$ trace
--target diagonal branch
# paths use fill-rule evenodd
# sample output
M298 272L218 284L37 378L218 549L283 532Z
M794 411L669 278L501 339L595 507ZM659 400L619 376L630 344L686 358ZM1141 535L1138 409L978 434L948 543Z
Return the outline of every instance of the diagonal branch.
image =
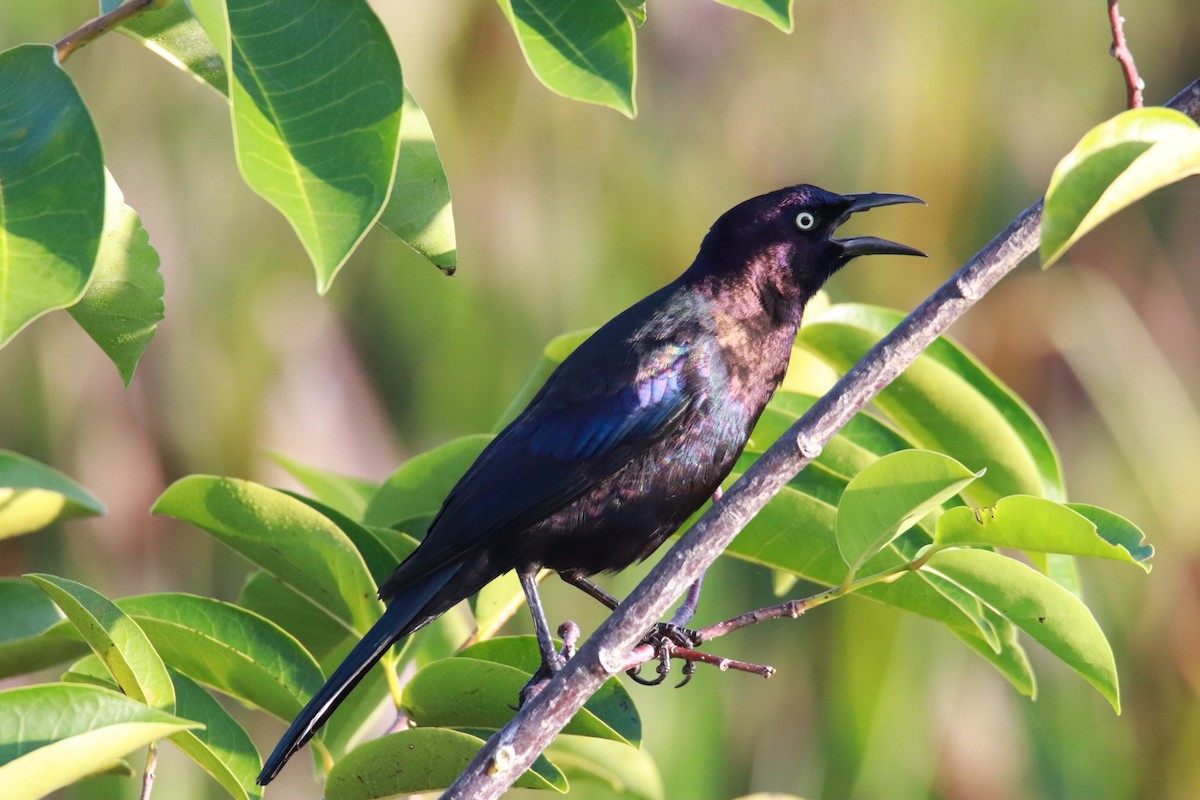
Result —
M1042 211L1041 199L1028 208L875 347L776 442L676 544L535 698L526 703L507 725L492 737L443 796L443 800L497 798L519 777L606 679L618 672L644 634L706 569L776 492L815 458L836 432L919 356L941 333L1037 247ZM1167 104L1200 121L1200 82L1199 78Z

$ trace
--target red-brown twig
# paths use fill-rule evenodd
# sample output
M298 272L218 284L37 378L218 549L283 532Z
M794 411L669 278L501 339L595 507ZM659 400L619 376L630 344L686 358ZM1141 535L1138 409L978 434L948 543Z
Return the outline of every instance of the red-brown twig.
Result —
M1124 19L1121 15L1118 6L1118 0L1108 0L1108 14L1113 37L1113 41L1110 53L1120 64L1125 80L1127 95L1127 107L1131 109L1143 107L1143 96L1144 82L1139 75L1133 56L1126 43L1123 27Z
M708 626L697 631L698 637L702 643L728 634L736 630L767 620L785 618L796 618L805 612L807 605L804 599L794 599L775 606L753 610L724 621Z
M766 678L771 677L776 671L774 667L727 658L667 643L659 645L668 649L670 656L682 660L710 664L723 671L730 670L741 671L756 674ZM641 644L630 651L628 658L620 667L620 671L626 671L658 659L660 655L653 644Z
M76 51L106 32L147 11L156 0L130 0L112 11L90 21L55 44L57 59L60 64Z

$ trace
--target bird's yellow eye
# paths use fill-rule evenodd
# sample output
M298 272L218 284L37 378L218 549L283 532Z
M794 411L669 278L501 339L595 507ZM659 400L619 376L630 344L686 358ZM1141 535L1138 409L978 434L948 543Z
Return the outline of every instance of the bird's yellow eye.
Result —
M795 221L797 227L802 231L809 231L816 225L816 218L811 212L803 211L796 216Z

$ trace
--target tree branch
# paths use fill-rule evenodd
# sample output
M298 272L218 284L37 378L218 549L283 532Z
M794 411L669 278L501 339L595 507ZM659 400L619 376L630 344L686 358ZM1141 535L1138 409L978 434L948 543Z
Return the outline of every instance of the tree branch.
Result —
M573 659L486 744L445 794L442 800L485 800L498 797L521 775L602 683L621 669L635 645L672 604L703 573L770 498L813 459L836 432L919 356L941 333L1037 247L1042 209L1041 199L1028 208L878 344L776 442L677 543L585 643ZM1200 120L1200 78L1167 105Z
M112 11L90 21L55 44L57 59L60 64L76 51L108 31L149 10L156 0L130 0Z
M1127 45L1123 29L1124 19L1121 15L1118 6L1118 0L1108 0L1108 14L1113 37L1110 53L1120 64L1124 77L1127 93L1127 108L1132 109L1143 107L1143 96L1144 82L1139 76L1133 56Z

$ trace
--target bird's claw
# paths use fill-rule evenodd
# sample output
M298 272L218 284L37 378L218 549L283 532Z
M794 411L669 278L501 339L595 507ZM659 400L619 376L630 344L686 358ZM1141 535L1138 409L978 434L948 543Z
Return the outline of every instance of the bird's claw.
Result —
M677 648L691 649L700 644L701 640L697 632L674 624L661 622L656 624L653 630L642 640L642 644L647 644L653 647L659 664L656 669L657 677L650 679L640 677L641 665L628 669L626 674L637 683L648 686L655 686L663 683L670 671L672 652ZM683 679L675 688L679 688L689 683L696 670L695 661L685 660L683 671Z

